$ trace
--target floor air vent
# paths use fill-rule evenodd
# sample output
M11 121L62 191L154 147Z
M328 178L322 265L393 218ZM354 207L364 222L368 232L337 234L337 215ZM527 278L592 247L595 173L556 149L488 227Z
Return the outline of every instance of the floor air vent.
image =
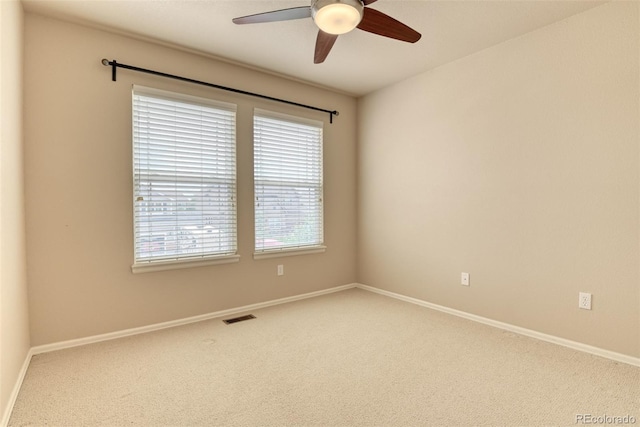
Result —
M249 315L242 316L234 318L223 320L223 322L227 324L231 324L257 318L253 315L249 314Z

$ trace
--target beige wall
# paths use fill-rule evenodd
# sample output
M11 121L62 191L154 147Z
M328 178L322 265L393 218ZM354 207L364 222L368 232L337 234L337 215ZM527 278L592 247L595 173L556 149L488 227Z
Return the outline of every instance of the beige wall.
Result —
M183 318L355 282L356 158L356 99L174 49L27 13L25 21L25 110L26 208L31 339L34 346ZM238 105L237 153L238 167L239 263L133 275L129 269L132 263L131 84L137 84L232 102ZM326 253L253 261L252 114L253 106L325 121L325 233ZM99 62L104 58L299 102L339 110L340 115L330 126L329 115L120 69L117 82L111 82L111 70ZM276 276L276 264L284 264L285 276Z
M639 175L638 4L616 1L423 74L362 98L358 104L352 98L181 51L35 15L25 17L25 92L26 208L31 339L37 345L126 329L312 291L357 281L513 324L635 356L640 356L639 222ZM133 275L131 233L130 85L135 83L238 103L239 246L242 260L237 264ZM327 253L258 261L252 260L251 113L253 106L325 120L325 220ZM337 109L342 113L331 126L322 114L121 70L116 83L110 81L110 70L99 63L103 57L275 96ZM591 312L577 309L578 291L594 293L594 308ZM471 272L471 288L459 286L460 271ZM285 277L276 277L276 264L285 264ZM22 332L22 348L28 348L28 338ZM356 131L360 140L356 159Z
M28 315L25 250L23 163L22 115L22 53L23 13L21 4L15 0L10 1L0 1L0 420L7 409L7 405L30 347Z
M370 285L504 322L629 355L640 357L639 212L639 114L639 3L615 1L509 41L363 97L359 103L359 152L358 281ZM577 306L579 290L593 293L593 311L580 310ZM460 272L471 273L471 287L460 286Z

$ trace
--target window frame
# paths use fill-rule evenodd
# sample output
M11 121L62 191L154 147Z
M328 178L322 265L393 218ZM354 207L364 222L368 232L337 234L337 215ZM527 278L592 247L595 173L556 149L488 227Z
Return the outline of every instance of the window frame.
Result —
M254 251L253 258L257 260L261 259L322 253L326 251L325 239L324 214L325 210L324 203L324 123L320 121L259 108L254 108L253 117L253 149L254 151L253 162L254 215ZM288 246L282 247L257 249L257 229L258 225L257 216L257 197L256 162L256 118L264 118L286 122L305 126L309 126L318 128L320 133L319 144L319 149L320 153L318 158L319 162L320 186L320 214L319 229L320 242L310 245Z
M134 260L131 269L133 273L138 273L197 267L203 266L238 262L240 258L238 254L238 224L237 193L238 189L237 168L237 105L225 102L137 85L132 85L131 94L132 109L131 114L132 124L131 128L132 134L132 197ZM232 197L234 202L232 211L233 219L232 233L234 238L231 250L225 253L205 253L192 255L186 254L179 254L175 256L168 256L162 259L138 259L138 244L136 224L138 216L136 212L137 194L137 178L136 151L138 146L136 142L136 131L135 116L136 112L135 99L136 95L148 96L175 102L200 106L222 110L233 113L233 143L232 154L233 172ZM230 214L227 209L226 214Z

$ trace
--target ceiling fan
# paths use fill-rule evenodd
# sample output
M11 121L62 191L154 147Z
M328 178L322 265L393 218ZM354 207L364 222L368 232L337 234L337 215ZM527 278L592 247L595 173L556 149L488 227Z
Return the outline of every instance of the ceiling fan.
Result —
M236 24L248 24L301 19L311 17L319 29L315 46L314 63L318 64L324 62L339 35L349 32L356 28L379 35L411 43L416 43L422 35L406 25L379 11L366 7L378 0L311 0L311 5L278 10L235 18L231 20Z

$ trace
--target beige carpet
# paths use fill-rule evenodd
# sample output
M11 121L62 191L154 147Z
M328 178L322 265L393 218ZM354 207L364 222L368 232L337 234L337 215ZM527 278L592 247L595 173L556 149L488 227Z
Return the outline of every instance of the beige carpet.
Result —
M493 328L358 289L351 290L254 311L257 318L228 326L218 319L132 337L34 356L15 406L9 426L285 426L293 425L360 426L576 425L577 416L613 421L613 417L633 416L640 425L640 369Z

